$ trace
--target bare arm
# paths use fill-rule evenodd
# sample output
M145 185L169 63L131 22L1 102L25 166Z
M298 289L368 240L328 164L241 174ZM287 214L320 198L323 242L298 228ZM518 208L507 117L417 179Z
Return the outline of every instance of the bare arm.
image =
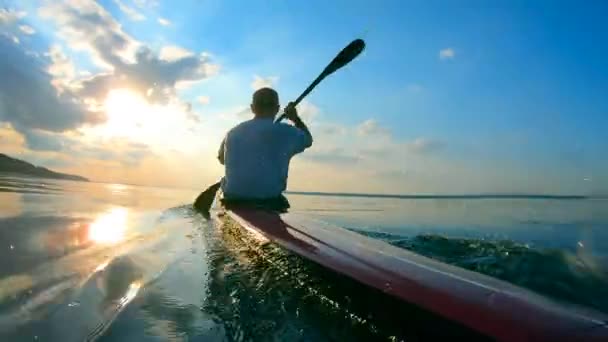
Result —
M225 140L226 139L223 139L218 152L218 158L219 162L223 165L225 164L224 158Z
M301 119L298 115L297 111L295 107L292 103L289 103L285 109L285 113L287 118L291 120L294 124L294 126L301 130L308 136L310 143L308 147L312 145L312 141L313 141L312 135L309 129L306 125Z

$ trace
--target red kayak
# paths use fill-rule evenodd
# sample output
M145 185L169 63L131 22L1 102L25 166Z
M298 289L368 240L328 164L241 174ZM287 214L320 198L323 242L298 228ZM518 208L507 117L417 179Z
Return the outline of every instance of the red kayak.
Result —
M367 286L381 291L388 296L416 306L495 340L506 341L608 341L608 316L585 308L558 303L535 293L500 280L433 260L375 239L369 238L346 229L290 213L282 214L246 208L227 210L226 214L248 232L260 239L272 242L287 250L337 273L341 274Z

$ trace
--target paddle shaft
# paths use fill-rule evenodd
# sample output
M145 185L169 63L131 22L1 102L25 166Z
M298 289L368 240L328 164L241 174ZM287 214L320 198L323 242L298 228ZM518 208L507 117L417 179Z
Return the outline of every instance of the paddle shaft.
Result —
M293 100L293 105L294 107L298 105L326 76L327 78L328 74L321 73L304 91L294 102ZM286 114L284 113L283 113L276 122L279 122L286 118Z
M334 58L317 77L300 95L293 103L294 108L325 78L346 65L359 55L363 50L365 46L364 40L356 39L340 51ZM276 122L280 122L287 116L284 112Z

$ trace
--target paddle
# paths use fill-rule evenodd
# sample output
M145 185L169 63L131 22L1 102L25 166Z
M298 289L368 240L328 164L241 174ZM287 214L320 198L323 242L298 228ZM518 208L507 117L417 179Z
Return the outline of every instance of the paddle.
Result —
M304 91L293 103L295 107L325 78L349 63L361 53L365 47L365 42L361 39L355 39L338 53L338 54L325 68L320 74ZM278 123L287 116L284 112L277 121Z
M358 56L365 49L365 42L361 39L355 39L338 53L334 59L330 62L320 74L304 91L293 103L294 107L298 104L325 78L346 65ZM209 211L221 182L217 182L209 187L197 197L193 207L208 217ZM283 113L276 122L279 122L287 116Z

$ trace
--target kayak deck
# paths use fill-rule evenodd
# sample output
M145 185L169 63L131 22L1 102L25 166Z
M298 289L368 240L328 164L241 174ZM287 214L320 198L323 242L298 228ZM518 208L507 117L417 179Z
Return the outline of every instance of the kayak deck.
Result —
M505 341L608 341L608 319L605 315L578 307L562 305L527 290L494 278L448 265L342 228L317 221L293 213L281 214L244 208L230 210L226 212L233 221L261 240L273 242L289 251L338 273L397 298L495 339Z

